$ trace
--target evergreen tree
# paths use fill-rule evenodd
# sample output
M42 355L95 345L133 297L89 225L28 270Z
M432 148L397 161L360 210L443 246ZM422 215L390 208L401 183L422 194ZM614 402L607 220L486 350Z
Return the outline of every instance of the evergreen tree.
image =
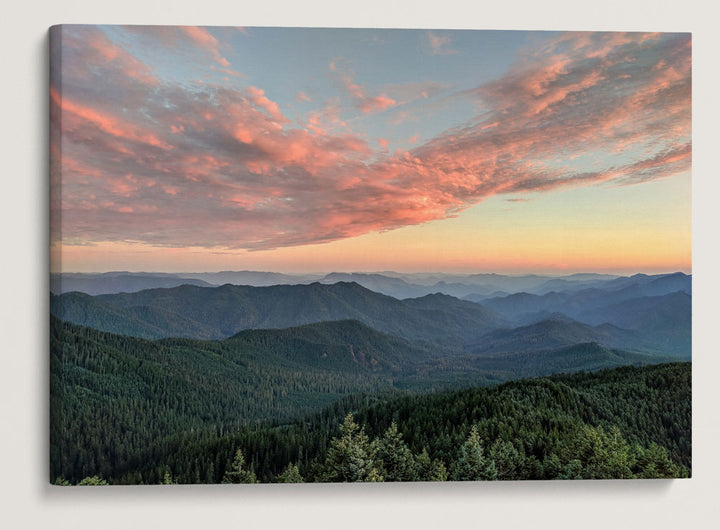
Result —
M288 464L287 468L277 477L277 483L300 483L304 482L303 478L296 464Z
M394 420L382 437L374 442L376 459L382 462L383 477L385 481L413 481L418 480L414 456L403 440L402 435L398 430L397 425Z
M572 459L564 465L560 467L558 473L554 478L561 480L576 480L585 478L584 473L583 466L581 461L577 459Z
M108 485L108 482L100 477L96 475L95 476L87 477L83 478L78 484L80 486L99 486Z
M177 482L173 480L172 474L171 473L169 469L166 469L165 474L164 472L162 484L167 485L177 484Z
M610 479L633 478L632 468L635 461L629 445L622 436L618 428L613 425L607 433L601 426L593 427L585 425L569 444L568 455L570 461L577 460L581 467L580 478L587 479Z
M554 453L546 456L542 462L542 464L538 470L537 474L537 478L552 480L553 479L559 479L563 469L563 465L558 454Z
M497 469L497 480L516 480L526 478L524 469L525 460L512 443L513 442L497 439L492 445L488 452L488 458L493 461Z
M321 482L352 482L377 481L382 479L374 455L374 451L363 428L359 427L354 420L352 414L347 414L340 428L340 437L331 440L326 459L318 478Z
M230 470L226 471L223 479L223 483L239 484L248 483L256 483L257 481L255 473L249 470L244 469L245 463L245 458L240 448L236 452L235 457Z
M364 481L365 482L382 482L384 481L384 477L382 473L375 467L373 467L368 475Z
M470 433L467 439L460 448L458 459L453 463L451 476L452 480L461 481L494 480L497 478L497 470L493 461L485 457L483 447L478 433L477 426L473 425Z
M687 477L687 471L676 464L670 459L666 449L652 442L646 450L639 446L635 446L636 464L634 469L638 478L654 479L667 478L676 478Z
M448 480L448 473L444 463L440 460L431 460L426 448L423 448L423 451L416 458L416 473L418 481L444 481Z

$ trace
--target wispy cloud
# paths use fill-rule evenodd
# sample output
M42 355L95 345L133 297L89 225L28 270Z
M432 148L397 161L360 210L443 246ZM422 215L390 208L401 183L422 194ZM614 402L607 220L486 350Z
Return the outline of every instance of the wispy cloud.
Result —
M227 69L230 65L230 62L222 56L219 49L220 45L219 41L205 28L193 26L183 26L179 28L186 33L194 42L198 46L207 50L213 57L215 61L223 67Z
M451 47L451 40L449 36L445 35L438 35L429 30L426 34L427 40L429 47L429 53L432 55L451 55L459 52Z
M69 30L64 39L63 88L53 76L51 107L53 131L62 135L61 161L53 167L62 171L62 196L55 195L51 205L52 217L62 219L61 236L68 241L138 241L160 246L262 249L325 242L450 217L490 196L597 184L628 185L666 177L689 169L691 160L690 35L569 33L531 51L501 78L464 92L483 111L466 122L408 150L387 151L387 139L369 140L340 119L336 100L308 114L305 122L292 121L261 87L231 88L209 84L187 87L158 80L151 68L93 28ZM334 73L359 111L375 112L390 105L390 94L369 95L346 64L334 62ZM216 46L211 40L198 37L198 46Z
M209 69L233 77L246 77L243 73L231 68L230 61L223 55L224 47L221 41L213 33L224 35L231 33L248 33L245 29L240 27L230 28L208 28L193 26L139 26L131 25L122 27L125 32L132 35L145 49L161 48L165 52L175 55L181 55L184 62L191 59L186 55L188 51L192 51L203 57L217 63L203 66Z
M396 105L396 101L384 94L373 95L368 95L366 88L355 82L355 73L349 65L347 61L342 58L336 58L330 63L329 68L353 100L357 108L364 113L371 113L385 110Z

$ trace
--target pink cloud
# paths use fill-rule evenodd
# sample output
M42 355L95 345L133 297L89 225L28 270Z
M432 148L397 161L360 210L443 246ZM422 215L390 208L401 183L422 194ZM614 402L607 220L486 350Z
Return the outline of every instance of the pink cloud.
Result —
M247 77L245 74L229 68L218 67L214 65L210 65L210 69L214 71L222 73L232 77L238 78L242 78Z
M56 90L51 88L50 94L52 102L57 105L65 112L69 119L76 117L86 122L115 137L129 140L133 142L137 142L164 149L172 149L171 145L161 140L154 134L148 131L144 131L140 128L131 124L124 122L116 117L93 109L93 108L80 104L66 98L61 99ZM65 127L71 128L75 122L65 123ZM81 123L78 127L83 127Z
M211 53L215 61L223 67L228 68L230 65L229 61L222 56L219 50L220 44L218 40L213 36L211 35L207 29L195 26L183 26L179 28L186 33L196 44Z
M301 122L292 122L269 93L258 87L232 90L223 86L184 87L142 81L131 72L151 72L110 47L93 47L84 42L96 34L79 32L65 51L72 60L64 63L65 91L59 92L54 84L51 94L51 131L62 138L62 158L53 150L53 175L62 174L62 187L53 186L52 219L62 214L62 233L52 235L78 241L141 241L153 245L261 249L325 242L450 217L492 195L514 193L522 201L522 193L601 183L627 186L688 171L692 159L690 115L690 38L686 35L647 35L565 34L545 46L550 55L528 50L527 57L500 78L460 94L483 108L483 113L417 146L419 134L407 140L414 148L387 153L388 140L381 137L373 147L339 117L339 101L330 101L322 108L306 114ZM331 70L358 110L376 111L394 105L396 100L383 94L370 95L343 63L333 61ZM119 86L131 101L123 110L106 99ZM214 45L202 31L195 39Z
M339 101L334 99L328 102L325 106L318 110L312 111L308 113L307 122L302 124L307 129L317 134L326 135L332 130L336 131L341 130L348 131L347 123L340 117L340 105Z
M368 95L365 88L354 81L355 75L354 71L348 66L347 62L341 58L337 58L330 62L329 68L331 72L335 73L344 88L354 101L355 106L363 113L370 113L382 111L397 105L397 101L383 94L372 96Z
M266 111L271 117L279 123L288 123L288 121L280 110L277 104L266 97L264 90L251 86L245 90L256 107L259 107Z
M98 31L90 32L89 38L85 39L86 47L84 52L93 63L98 59L105 63L106 67L108 63L112 63L112 67L120 70L125 77L141 83L152 85L156 85L158 81L148 66L121 47L111 42L109 38L103 33Z
M363 113L367 113L385 110L395 105L397 101L382 95L381 96L371 97L367 97L359 102L358 107Z

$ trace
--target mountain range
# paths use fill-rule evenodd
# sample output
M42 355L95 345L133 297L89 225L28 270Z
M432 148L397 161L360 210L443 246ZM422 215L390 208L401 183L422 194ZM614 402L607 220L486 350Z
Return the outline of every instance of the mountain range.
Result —
M178 337L210 339L226 338L244 329L283 328L334 320L355 319L383 332L415 340L443 340L455 343L476 339L486 332L510 323L495 312L477 304L444 295L430 295L417 299L399 300L367 289L354 282L339 282L335 284L283 285L260 287L227 285L211 288L186 285L167 289L153 289L132 293L91 296L80 293L51 295L50 312L60 319L106 331L147 338Z
M654 276L643 275L605 280L605 287L538 294L520 293L473 302L438 293L412 298L398 299L368 289L355 282L319 283L258 287L230 285L208 287L189 285L96 296L75 292L51 296L50 312L60 319L101 330L145 338L176 337L202 339L224 339L246 329L278 329L328 321L354 319L379 331L410 340L425 341L478 354L502 351L508 352L595 342L605 347L684 357L689 357L691 346L691 277L679 274Z
M490 297L497 293L510 294L520 292L543 294L553 291L575 290L600 286L612 280L623 280L623 277L593 273L577 274L562 276L479 274L413 273L382 272L378 273L339 272L308 274L289 274L261 271L226 271L206 273L157 273L117 271L104 273L52 273L50 280L51 291L55 294L78 291L94 295L136 291L153 288L166 288L185 284L211 286L219 286L225 284L259 286L307 284L315 282L328 283L355 282L371 290L400 299L417 297L438 292L462 298L467 296Z

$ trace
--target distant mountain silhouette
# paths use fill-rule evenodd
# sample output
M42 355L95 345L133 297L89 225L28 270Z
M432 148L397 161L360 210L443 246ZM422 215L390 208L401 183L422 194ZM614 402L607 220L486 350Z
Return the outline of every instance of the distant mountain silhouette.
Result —
M151 288L169 288L187 284L199 286L211 286L211 284L199 279L185 278L169 274L143 274L119 272L115 273L91 274L52 274L50 281L51 292L58 295L69 292L80 292L92 295L107 294L126 292L134 292Z
M330 273L321 280L322 283L355 282L370 290L400 299L419 297L428 294L428 289L420 285L411 284L400 278L393 278L378 274L348 273Z
M664 349L673 354L689 354L691 346L691 304L692 277L681 273L654 276L638 275L626 278L618 278L604 283L602 288L597 287L575 291L552 292L542 295L526 293L517 293L506 296L478 299L478 303L495 311L514 321L516 325L524 325L542 320L555 313L561 313L575 320L595 326L608 323L623 329L638 331L642 336L641 344L652 349Z
M526 351L595 342L605 347L689 357L691 350L691 277L679 273L653 276L641 275L603 280L604 287L548 293L541 295L522 292L473 302L438 293L400 300L368 289L355 282L319 283L259 287L230 285L207 287L189 285L93 296L76 292L51 296L51 313L63 320L105 331L144 338L180 337L209 340L227 338L245 329L279 329L329 321L356 320L378 331L413 341L429 341L438 346L480 354ZM415 287L402 280L381 275L349 275L367 282L375 282L409 292ZM172 276L158 275L158 281L178 281ZM577 281L597 281L601 279L581 275ZM111 273L108 278L123 279L124 273ZM338 274L326 276L326 280L344 277ZM539 281L538 277L525 277L527 281ZM507 277L493 278L502 283ZM678 287L682 290L666 292Z
M490 330L507 324L506 320L492 311L473 303L443 296L401 301L369 290L356 283L339 282L335 284L285 285L258 287L226 285L214 288L205 288L186 285L169 289L152 289L139 292L85 297L69 293L51 299L51 312L60 318L106 331L146 337L225 338L245 329L284 328L325 321L351 319L360 321L379 331L414 340L439 340L460 343L475 339Z

